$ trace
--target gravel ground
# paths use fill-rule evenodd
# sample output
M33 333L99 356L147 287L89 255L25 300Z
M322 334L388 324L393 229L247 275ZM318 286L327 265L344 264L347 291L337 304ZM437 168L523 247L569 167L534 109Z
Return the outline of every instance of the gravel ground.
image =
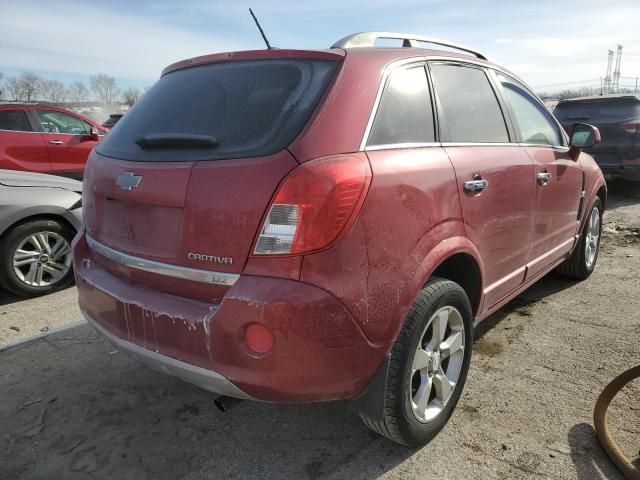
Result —
M606 218L606 231L596 273L586 282L573 283L551 274L486 321L478 335L465 392L449 424L437 438L422 449L404 449L367 431L354 414L338 403L289 407L243 402L224 415L214 408L212 395L174 379L151 372L116 352L86 324L0 352L0 479L177 478L307 478L311 479L404 478L542 478L577 479L621 478L598 445L592 425L592 410L598 394L613 377L640 361L640 197L613 197ZM0 308L0 344L79 317L72 289L42 299L8 303ZM623 391L608 411L613 431L630 458L638 458L640 445L640 385L637 381ZM11 324L21 330L6 333Z
M72 322L80 320L81 316L77 302L77 296L75 288L70 288L47 296L26 300L0 289L0 346L44 333Z

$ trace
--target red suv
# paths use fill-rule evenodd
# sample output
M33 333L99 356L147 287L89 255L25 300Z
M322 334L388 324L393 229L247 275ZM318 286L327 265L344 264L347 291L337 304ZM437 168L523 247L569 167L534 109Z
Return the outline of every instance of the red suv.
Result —
M90 119L62 108L32 104L0 103L0 168L54 174L81 179L89 153L102 136L106 134L106 130Z
M342 39L327 51L273 50L227 53L194 58L166 67L161 78L92 152L85 174L84 209L86 230L75 238L74 253L80 306L89 323L121 350L158 369L223 396L272 402L310 402L346 400L372 429L404 445L427 442L445 425L461 394L469 366L474 326L554 268L574 278L587 278L596 263L606 191L604 179L593 159L580 151L600 140L596 128L578 124L570 138L538 99L516 76L469 48L427 38L384 33L364 33ZM403 48L375 48L379 37L402 39ZM436 43L464 53L420 48L422 42Z

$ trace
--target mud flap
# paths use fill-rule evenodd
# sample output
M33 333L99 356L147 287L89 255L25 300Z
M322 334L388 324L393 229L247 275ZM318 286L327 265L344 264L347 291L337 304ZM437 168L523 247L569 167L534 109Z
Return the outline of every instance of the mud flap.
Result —
M390 354L386 354L380 366L371 380L364 390L358 395L347 402L348 407L353 410L374 420L381 421L384 416L384 412L388 371L390 362Z

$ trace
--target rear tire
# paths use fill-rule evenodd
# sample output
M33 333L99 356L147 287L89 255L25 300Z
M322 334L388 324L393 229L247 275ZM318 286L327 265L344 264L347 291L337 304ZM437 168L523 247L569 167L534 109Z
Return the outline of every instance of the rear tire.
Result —
M602 217L603 211L601 199L597 197L588 212L586 219L587 219L580 237L579 242L569 258L557 267L556 271L560 274L567 277L579 280L583 280L590 276L594 269L597 261L602 231Z
M70 246L75 234L74 230L65 224L55 220L31 220L14 226L5 236L0 243L0 285L16 295L32 297L51 293L69 286L73 281L73 269L71 261L71 250Z
M468 297L459 285L451 281L434 277L427 283L414 302L392 350L384 399L384 416L380 421L361 414L362 421L372 430L398 443L409 446L423 445L435 437L446 424L460 398L469 368L473 338L473 315Z

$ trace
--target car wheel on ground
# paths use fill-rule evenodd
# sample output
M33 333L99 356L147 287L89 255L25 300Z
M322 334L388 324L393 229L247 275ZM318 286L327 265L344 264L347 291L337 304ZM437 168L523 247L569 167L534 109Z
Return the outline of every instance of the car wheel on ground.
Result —
M596 197L596 199L590 209L580 238L578 247L575 248L571 256L557 268L557 272L568 277L581 280L587 278L593 271L595 267L599 250L602 227L602 216L603 208L600 199Z
M72 283L73 277L71 242L75 234L72 228L58 221L46 219L26 221L12 228L4 237L0 243L0 284L12 293L22 296L34 296L43 295L64 288Z
M418 295L407 317L392 351L387 380L384 416L380 421L361 415L365 424L374 431L404 445L419 445L430 441L445 426L459 399L465 382L470 362L473 333L473 317L469 300L463 289L455 282L433 277Z

